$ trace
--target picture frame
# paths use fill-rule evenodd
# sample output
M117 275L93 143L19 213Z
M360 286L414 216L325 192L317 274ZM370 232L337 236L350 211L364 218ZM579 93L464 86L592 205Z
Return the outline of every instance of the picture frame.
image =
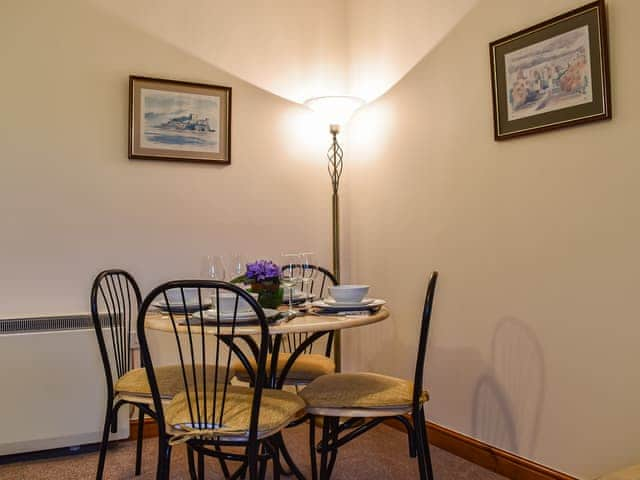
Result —
M130 159L160 160L194 162L210 162L224 164L231 164L231 87L131 75L129 79L129 150L128 155Z
M604 0L599 0L490 43L494 121L494 137L496 141L594 121L611 119L611 103L608 35Z

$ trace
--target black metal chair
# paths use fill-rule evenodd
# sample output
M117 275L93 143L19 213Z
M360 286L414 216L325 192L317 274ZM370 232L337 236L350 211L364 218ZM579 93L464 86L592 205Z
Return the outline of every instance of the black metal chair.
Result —
M335 372L335 364L331 358L331 354L334 341L334 331L319 334L301 333L292 333L284 335L278 338L279 350L277 370L278 389L285 385L293 385L297 389L306 385L319 376ZM294 264L290 264L280 267L299 269L299 277L303 279L303 290L309 297L319 299L327 296L329 287L339 284L333 274L321 266ZM239 380L249 382L249 376L240 362L236 361L233 365ZM327 337L325 346L322 351L318 341L323 336ZM271 356L267 360L267 370L271 369ZM272 342L268 349L273 350ZM287 297L287 292L285 292L285 300Z
M409 450L412 457L417 456L421 480L434 480L426 428L424 405L428 399L428 394L423 389L423 375L429 327L438 276L434 271L429 279L422 318L414 380L413 384L406 380L370 373L341 373L320 377L307 386L299 395L307 402L307 413L311 416L309 440L313 480L318 478L316 451L321 453L320 470L320 480L329 480L335 464L338 448L388 419L395 419L401 422L407 430L409 441ZM314 420L318 416L324 417L322 439L316 446ZM340 424L341 417L350 419Z
M265 476L268 461L273 460L274 478L279 478L279 433L304 406L304 402L295 394L265 388L269 336L267 320L261 306L244 290L230 283L208 280L184 280L165 283L152 290L141 305L137 329L142 357L148 376L159 429L158 479L168 479L172 446L179 443L186 443L189 450L188 460L192 478L204 478L204 462L199 462L197 474L192 453L216 458L222 463L225 477L237 479L249 472L249 479L256 480ZM169 403L163 404L145 327L151 321L148 312L153 302L159 299L170 305L168 291L172 298L182 298L182 304L168 309L168 318L161 319L160 327L173 335L180 364L183 388ZM246 355L238 345L238 340L248 341L239 330L243 321L256 321L260 329L259 345L253 343L250 352L257 367L253 370ZM231 360L233 354L237 355L250 373L253 387L233 386L229 382L233 375ZM205 292L213 292L213 305L229 305L229 296L233 307L229 310L215 309L213 318L205 318L204 314L188 315L188 297L201 310L205 310ZM233 474L229 474L224 461L242 462ZM238 312L247 305L253 312L253 320L240 316ZM212 371L193 368L198 362L202 365L213 364L216 368ZM245 452L229 451L227 447L243 447Z
M127 392L120 389L119 380L126 377L146 375L143 369L132 369L131 346L131 327L137 316L141 300L140 290L132 275L123 270L114 269L103 271L95 278L91 293L91 313L105 372L107 387L107 405L96 479L102 479L110 430L114 433L117 431L117 414L121 406L129 404L136 406L139 410L135 474L139 476L141 469L141 455L143 435L144 414L155 417L149 407L151 402L150 392L132 391ZM110 340L108 347L102 328L107 329Z

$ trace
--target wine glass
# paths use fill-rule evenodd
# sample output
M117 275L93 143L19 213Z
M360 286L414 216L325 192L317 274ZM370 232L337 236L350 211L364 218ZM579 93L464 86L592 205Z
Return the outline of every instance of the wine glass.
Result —
M218 255L211 255L205 257L205 277L209 279L221 281L226 281L226 271L222 256Z
M280 274L280 282L284 288L289 290L289 309L287 313L294 316L297 312L293 308L293 304L294 289L301 279L301 255L297 253L282 254L282 266Z
M318 272L315 254L314 252L305 252L301 254L301 263L302 289L308 299L310 298L313 292L314 282Z
M230 257L229 269L232 279L234 279L244 275L246 272L246 265L245 256L239 253L233 253ZM240 282L239 285L243 286L245 282Z

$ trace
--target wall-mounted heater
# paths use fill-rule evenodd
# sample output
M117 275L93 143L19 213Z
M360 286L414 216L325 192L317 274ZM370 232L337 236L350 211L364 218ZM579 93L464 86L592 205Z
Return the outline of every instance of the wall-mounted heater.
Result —
M2 428L0 428L0 455L5 455L81 445L100 442L105 413L106 387L104 374L92 321L87 314L61 317L44 317L0 320L0 407ZM110 439L123 439L129 436L128 409L122 408L119 415L118 432L111 435ZM109 329L105 328L104 333L109 345Z

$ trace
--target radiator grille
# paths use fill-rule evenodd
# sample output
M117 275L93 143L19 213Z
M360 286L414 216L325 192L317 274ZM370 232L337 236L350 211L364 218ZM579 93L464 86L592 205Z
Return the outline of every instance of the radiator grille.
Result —
M59 331L74 330L93 329L93 323L89 315L75 315L72 316L38 317L28 318L8 319L0 320L0 335L5 334L10 334L36 332L42 332ZM101 323L103 328L109 328L108 315L101 315Z

